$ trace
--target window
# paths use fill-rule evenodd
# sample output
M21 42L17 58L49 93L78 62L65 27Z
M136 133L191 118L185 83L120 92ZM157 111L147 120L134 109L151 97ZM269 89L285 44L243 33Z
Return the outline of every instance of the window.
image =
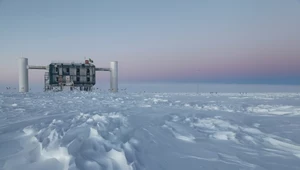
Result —
M90 69L87 69L87 75L90 75Z
M69 73L70 71L70 69L68 68L66 68L66 72Z
M56 82L58 82L59 78L60 77L56 77Z
M80 77L76 77L76 81L79 82L80 81Z
M59 73L59 70L57 66L55 69L56 74L58 71Z
M90 82L90 77L87 77L87 82Z
M80 73L80 69L78 67L76 70L76 74L79 75Z

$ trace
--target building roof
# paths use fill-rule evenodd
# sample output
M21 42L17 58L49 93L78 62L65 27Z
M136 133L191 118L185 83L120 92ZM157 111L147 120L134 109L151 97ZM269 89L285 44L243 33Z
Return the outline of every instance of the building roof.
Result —
M83 66L81 65L88 66L94 66L96 65L89 63L90 64L81 63L83 62L79 63L71 62L73 63L59 62L53 62L49 65L68 65L72 66L70 65L77 66Z

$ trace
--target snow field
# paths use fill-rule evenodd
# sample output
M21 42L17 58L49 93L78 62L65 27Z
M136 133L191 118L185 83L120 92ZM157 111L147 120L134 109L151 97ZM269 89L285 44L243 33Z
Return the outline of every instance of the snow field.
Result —
M30 93L26 94L8 93L1 93L0 98L0 169L13 170L55 169L60 170L101 170L180 169L188 169L192 170L209 169L298 169L300 165L300 115L299 94L288 93L246 94L196 94L182 93L140 94L134 93L130 94L84 93L75 92L73 93Z

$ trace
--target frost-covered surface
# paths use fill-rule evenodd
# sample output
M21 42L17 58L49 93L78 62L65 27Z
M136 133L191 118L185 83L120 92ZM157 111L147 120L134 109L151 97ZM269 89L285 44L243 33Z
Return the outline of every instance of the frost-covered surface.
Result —
M139 94L135 93L129 94L88 93L73 92L75 93L30 93L26 94L10 93L0 93L0 169L25 170L69 170L128 170L135 169L158 170L162 169L173 170L226 169L230 170L239 169L299 169L300 165L300 95L295 93L242 94L193 94L181 93Z

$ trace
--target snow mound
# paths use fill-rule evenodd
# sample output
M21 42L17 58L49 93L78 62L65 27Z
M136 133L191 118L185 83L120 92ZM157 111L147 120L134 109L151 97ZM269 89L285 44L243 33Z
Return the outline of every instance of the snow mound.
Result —
M23 148L26 148L5 162L4 169L20 169L21 166L24 169L38 169L44 166L50 169L56 169L67 170L76 167L80 169L110 169L129 170L133 169L134 164L138 164L138 160L132 160L128 163L124 152L129 152L123 148L131 148L130 152L134 154L135 150L131 147L130 138L125 139L129 132L123 127L126 127L126 117L117 113L107 113L91 115L82 113L64 121L55 119L49 124L38 124L24 128L24 139ZM51 161L51 165L49 168L48 165ZM22 158L26 156L26 160ZM16 159L20 161L15 162Z
M281 105L257 105L259 106L249 107L247 109L248 112L261 114L268 115L300 115L300 107L291 106Z

